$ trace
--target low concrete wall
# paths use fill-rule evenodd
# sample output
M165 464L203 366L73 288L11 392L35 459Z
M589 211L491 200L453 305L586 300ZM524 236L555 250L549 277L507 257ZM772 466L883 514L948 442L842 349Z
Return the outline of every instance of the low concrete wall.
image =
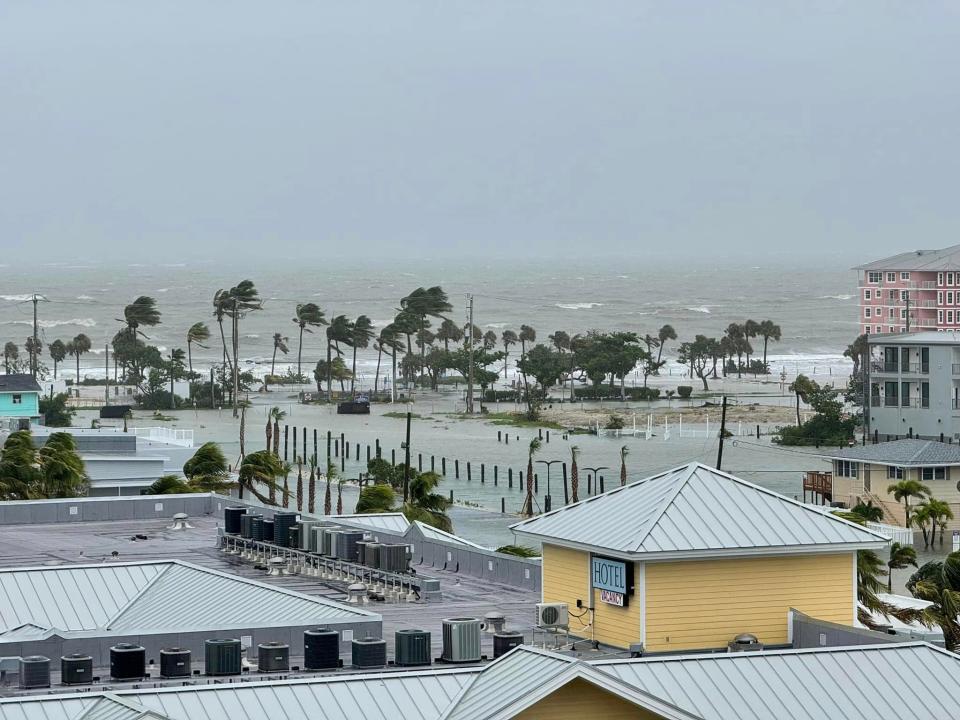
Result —
M177 513L185 513L196 518L216 512L216 502L211 494L184 494L180 495L75 498L69 499L0 502L0 525L61 523L168 518Z
M52 659L51 669L58 672L60 656L71 653L85 653L93 657L94 668L110 668L110 647L123 642L141 645L145 648L147 661L160 662L160 649L176 647L192 650L192 663L204 663L204 640L215 638L250 638L251 646L245 655L255 663L257 658L257 643L276 641L289 644L291 657L301 657L304 651L303 634L305 630L322 626L337 630L340 634L340 654L349 656L351 650L350 641L354 638L372 637L381 638L382 622L378 615L369 619L321 623L288 627L217 629L176 633L112 634L80 638L66 638L54 637L44 640L0 643L0 656L42 655Z
M900 642L911 642L911 638L904 637L871 630L822 621L804 614L796 610L790 610L791 640L792 647L797 648L837 647L886 644Z

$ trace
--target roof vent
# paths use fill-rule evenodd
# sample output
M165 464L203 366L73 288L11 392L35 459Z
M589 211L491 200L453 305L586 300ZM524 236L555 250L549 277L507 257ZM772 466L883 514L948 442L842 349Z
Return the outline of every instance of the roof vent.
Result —
M764 646L755 635L748 633L744 633L736 636L728 645L728 652L762 651Z
M167 528L172 531L180 531L193 528L188 521L188 515L185 513L176 513L173 517L171 526Z

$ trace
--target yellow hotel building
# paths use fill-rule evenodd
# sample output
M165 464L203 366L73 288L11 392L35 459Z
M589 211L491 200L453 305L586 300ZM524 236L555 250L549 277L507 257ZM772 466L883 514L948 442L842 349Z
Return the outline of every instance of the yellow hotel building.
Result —
M511 526L515 534L542 542L542 602L567 604L571 634L613 647L647 653L725 649L739 634L751 634L766 646L789 646L789 613L792 608L820 620L853 626L857 615L856 558L859 549L880 550L890 542L885 536L701 464L691 463Z

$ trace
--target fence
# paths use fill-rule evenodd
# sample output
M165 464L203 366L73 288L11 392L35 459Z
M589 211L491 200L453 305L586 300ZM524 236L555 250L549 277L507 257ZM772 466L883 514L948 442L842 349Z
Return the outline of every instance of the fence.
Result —
M168 444L189 448L194 447L194 433L193 429L179 429L163 427L150 427L146 428L131 428L129 431L139 438L144 438L153 442L162 442Z

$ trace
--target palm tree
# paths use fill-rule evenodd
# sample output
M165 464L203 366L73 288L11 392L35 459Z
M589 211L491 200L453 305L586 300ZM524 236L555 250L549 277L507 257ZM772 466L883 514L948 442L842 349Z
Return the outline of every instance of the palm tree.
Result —
M504 330L501 334L501 342L504 348L504 377L506 380L508 367L509 349L511 345L515 345L519 340L517 333L512 330Z
M892 571L895 569L903 569L911 565L917 568L917 559L916 550L912 547L895 541L890 545L889 558L887 562L888 573L887 582L887 592L892 595Z
M747 319L743 325L743 334L746 341L746 345L745 349L746 355L746 365L749 370L750 367L750 357L753 351L753 350L749 343L750 339L755 337L759 334L760 324L753 320Z
M412 335L417 332L419 325L419 319L411 312L407 310L401 310L395 317L393 322L398 332L406 337L406 350L400 352L405 352L409 356L412 352ZM404 378L405 382L409 382L409 376L408 367L404 367Z
M857 378L860 374L861 359L869 352L868 337L865 333L855 339L843 352L843 356L851 359L853 363L853 370L852 375Z
M522 512L523 515L532 516L533 512L533 461L534 455L541 449L542 443L537 437L530 441L528 455L526 495Z
M9 341L5 343L4 350L4 365L6 374L10 374L11 368L11 362L17 360L19 353L19 348L14 342Z
M124 308L124 318L120 321L125 323L130 336L142 335L146 338L140 327L153 327L160 324L161 313L156 307L156 302L154 298L147 296L140 296Z
M884 513L882 507L873 504L873 500L868 500L866 503L860 502L851 509L851 513L861 516L865 522L882 522Z
M54 363L54 379L57 379L57 370L59 363L63 362L67 355L67 348L63 341L59 339L52 342L48 347L49 353Z
M186 461L183 467L183 472L192 485L203 486L229 484L229 467L225 456L219 446L214 442L207 442L198 448L192 457Z
M303 471L303 457L298 455L297 462L298 473L296 491L297 511L302 513L303 507L304 492Z
M284 479L282 490L283 508L289 508L290 497L289 476L293 468L293 464L289 462L281 462L282 472Z
M275 365L277 352L278 350L285 355L289 352L288 342L289 338L278 332L273 334L273 349L270 375L275 376Z
M239 349L239 321L249 312L262 309L262 301L252 280L246 279L228 290L218 290L214 297L214 313L220 326L221 336L224 346L224 357L231 365L233 379L232 400L234 417L238 417L239 371L238 363ZM232 360L231 354L227 352L223 326L223 317L229 317L231 321L231 334Z
M659 369L661 362L663 349L667 340L676 340L678 336L674 328L669 324L665 324L658 330L658 344L659 344L656 364Z
M356 514L366 514L390 512L394 510L394 504L396 497L395 492L391 486L387 484L380 483L372 485L369 485L361 490L359 496L355 509Z
M620 450L621 465L620 474L620 478L621 486L625 486L627 478L627 473L625 461L629 453L629 449L627 445L623 445Z
M438 285L428 288L419 287L406 297L401 299L401 309L408 311L419 320L419 330L424 331L428 326L427 317L443 318L444 314L452 311L452 306L449 302L447 295ZM421 345L421 355L420 372L423 372L425 353L425 348Z
M328 403L332 401L332 352L335 350L338 356L343 355L339 347L339 343L349 344L352 337L352 324L345 315L338 315L332 319L326 329L327 345L327 394ZM341 393L343 390L343 384L341 380Z
M280 428L280 422L285 419L287 413L276 406L271 409L270 414L273 420L273 436L272 440L273 444L272 450L273 454L279 458Z
M402 511L407 519L411 521L419 521L447 532L452 531L452 523L446 512L450 504L448 499L440 493L434 492L441 480L440 476L433 472L415 473L408 486L408 502L403 505Z
M954 515L948 503L939 499L931 498L925 502L929 512L932 526L931 539L931 545L938 530L940 531L939 540L940 544L943 544L945 530L947 525L954 517Z
M796 409L797 427L801 427L800 408L801 399L805 402L807 402L809 395L816 387L815 383L803 374L799 374L794 381L789 387L790 391L795 393L796 399Z
M308 513L312 515L315 511L316 480L317 474L317 460L316 455L309 456L309 470L310 468L308 484Z
M73 434L62 432L50 434L46 444L35 452L34 468L37 470L36 481L30 491L31 498L46 499L77 497L87 493L89 482L82 459L78 453Z
M459 326L452 320L448 319L444 319L439 328L436 334L436 338L444 343L444 350L449 351L449 342L458 343L463 339L463 332Z
M284 464L271 452L264 450L251 453L243 458L239 468L239 497L243 499L243 490L247 490L263 503L276 506L275 494L278 486L277 479L284 474ZM265 496L258 490L258 485L265 485L270 491L270 496Z
M925 549L929 547L935 537L936 531L936 527L928 504L924 502L917 506L911 517L911 525L920 529L924 540ZM932 525L934 538L928 535Z
M930 626L938 626L942 629L944 637L944 648L955 653L960 646L960 551L949 553L943 561L939 572L927 579L918 581L913 589L914 596L933 604L921 610L921 621Z
M521 344L521 361L526 357L526 345L528 342L532 344L536 341L536 332L533 327L526 325L522 325L518 336ZM530 415L533 416L532 401L530 397L527 376L526 372L521 371L522 378L524 386L524 394L527 400Z
M579 501L578 495L579 487L578 465L577 461L580 451L579 447L575 445L571 447L571 495L573 504Z
M345 480L344 478L338 476L337 481L337 508L336 510L338 515L343 514L343 506L342 495L343 487Z
M71 341L67 343L67 350L69 354L76 357L76 383L79 387L80 381L80 357L91 350L92 344L88 336L83 333L79 333Z
M905 527L911 527L911 510L910 499L913 497L922 498L931 494L930 488L916 480L911 480L905 479L893 484L889 485L887 489L887 494L892 494L897 502L903 502L905 510Z
M299 336L297 366L297 371L298 379L301 375L301 362L303 337L304 331L308 332L312 332L311 327L319 327L326 324L325 313L313 302L304 304L297 304L295 312L295 316L292 320L299 328ZM274 359L276 352L276 335L275 342Z
M183 349L177 348L171 350L167 360L167 367L170 381L171 409L176 409L176 402L174 392L174 386L175 380L182 378L186 354Z
M364 315L359 315L353 324L351 335L351 343L353 350L352 366L351 375L351 396L354 396L355 388L357 348L366 349L375 335L372 322L368 316Z
M186 337L187 349L188 368L191 380L193 376L192 363L192 347L195 343L198 347L205 348L207 347L201 343L208 341L210 337L210 331L207 325L202 322L196 322L188 329Z
M769 371L767 364L767 357L768 343L771 339L778 342L781 338L781 329L779 325L770 320L763 320L759 325L758 333L763 339L763 363L765 368Z
M395 391L396 377L395 378L396 365L395 361L396 351L399 346L399 333L396 327L393 323L388 323L379 333L375 346L378 352L378 358L377 369L375 377L374 394L378 389L378 384L382 354L384 350L390 352L393 359L393 375L391 385L391 401L393 401Z
M324 514L326 516L331 515L332 508L331 495L331 484L337 475L337 469L333 462L328 459L325 481Z
M232 373L233 362L226 341L223 325L223 321L227 314L229 308L232 307L232 300L228 290L218 289L215 293L213 300L214 316L219 327L221 336L222 343L223 359L225 364L229 364Z

